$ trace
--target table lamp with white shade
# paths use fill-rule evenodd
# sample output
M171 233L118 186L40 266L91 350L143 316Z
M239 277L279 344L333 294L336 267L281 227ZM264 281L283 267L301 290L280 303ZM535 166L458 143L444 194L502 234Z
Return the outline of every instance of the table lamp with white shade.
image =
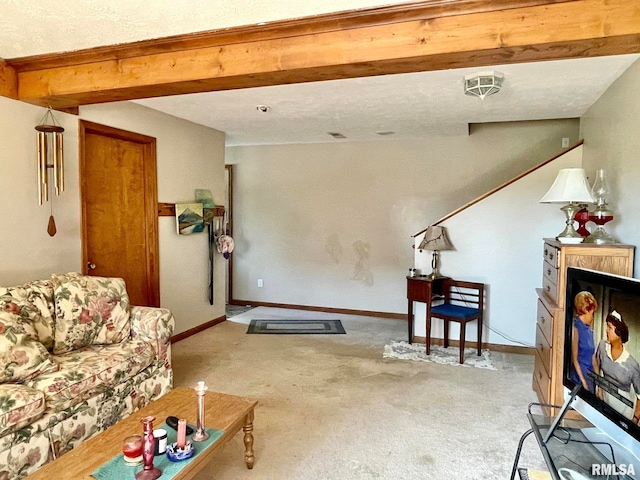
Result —
M566 214L566 223L565 228L556 238L559 242L574 244L583 242L583 237L576 230L573 225L575 214L582 208L580 204L593 203L594 199L591 193L591 189L588 183L584 169L580 168L569 168L560 170L554 182L549 190L541 199L539 203L559 203L566 204L560 209Z

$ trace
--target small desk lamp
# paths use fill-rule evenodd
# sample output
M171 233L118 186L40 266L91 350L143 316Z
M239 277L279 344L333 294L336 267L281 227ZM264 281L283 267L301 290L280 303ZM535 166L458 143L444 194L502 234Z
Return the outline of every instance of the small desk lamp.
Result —
M553 184L549 190L540 201L540 203L566 203L561 209L566 214L566 224L565 229L555 238L562 243L570 243L574 244L583 242L583 237L575 229L573 225L575 214L582 208L580 204L589 203L593 203L594 199L591 193L587 180L584 169L580 168L569 168L560 170Z
M425 250L433 251L432 264L432 272L427 277L428 279L433 280L442 276L438 271L438 252L445 250L454 250L453 246L450 242L448 238L444 227L431 225L426 230L424 238L418 247L420 251Z

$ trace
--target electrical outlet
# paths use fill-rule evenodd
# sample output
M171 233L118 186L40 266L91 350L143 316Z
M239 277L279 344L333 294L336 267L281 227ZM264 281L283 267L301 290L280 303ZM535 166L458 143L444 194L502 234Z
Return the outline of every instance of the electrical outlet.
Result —
M257 282L258 287L261 288L263 287L263 279L258 279Z
M569 138L567 137L563 137L562 140L562 148L566 148L569 147Z

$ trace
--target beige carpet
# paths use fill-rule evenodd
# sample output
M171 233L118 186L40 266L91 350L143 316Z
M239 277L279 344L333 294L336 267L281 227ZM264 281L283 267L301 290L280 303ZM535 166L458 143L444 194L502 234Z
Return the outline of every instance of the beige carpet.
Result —
M249 479L257 480L442 479L508 479L519 436L528 428L526 406L537 399L531 389L533 356L491 352L496 371L383 358L383 347L391 340L405 340L407 324L403 321L356 316L324 314L323 318L341 318L347 335L246 335L246 319L277 317L319 318L318 313L261 308L233 317L238 323L226 322L175 344L173 350L175 386L193 386L203 379L212 390L257 398L260 402L255 415L255 468L249 471L244 464L242 435L238 434L196 478L224 480ZM544 466L534 440L529 438L521 464L540 468Z

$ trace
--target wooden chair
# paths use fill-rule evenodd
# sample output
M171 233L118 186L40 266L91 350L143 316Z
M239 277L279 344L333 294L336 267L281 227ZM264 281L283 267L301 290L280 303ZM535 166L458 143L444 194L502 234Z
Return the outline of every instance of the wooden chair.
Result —
M426 332L426 354L430 355L431 329L431 317L444 319L444 348L449 347L449 322L458 322L460 326L460 363L464 363L464 353L466 326L467 322L477 321L477 355L481 356L483 321L484 297L484 284L473 282L445 279L442 283L443 302L435 305L427 305Z

